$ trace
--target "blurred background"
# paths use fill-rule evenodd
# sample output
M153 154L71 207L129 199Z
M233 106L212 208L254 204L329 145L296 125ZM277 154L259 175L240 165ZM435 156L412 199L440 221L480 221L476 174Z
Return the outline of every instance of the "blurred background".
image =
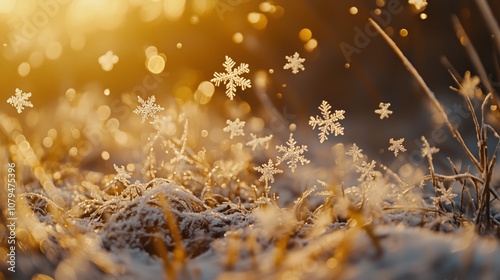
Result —
M355 142L369 154L377 158L394 157L385 151L389 138L406 138L405 145L411 151L416 149L421 135L427 135L441 125L421 88L380 36L368 37L368 43L349 56L342 51L341 44L355 45L357 29L365 30L368 17L389 15L382 27L400 47L441 101L449 108L464 102L448 86L456 86L440 59L445 56L462 76L467 69L476 74L465 51L457 38L451 22L451 15L457 15L477 50L497 90L500 84L493 57L494 47L484 21L474 1L429 1L427 6L418 10L407 1L361 0L330 1L278 0L270 1L251 0L1 0L0 8L0 100L6 100L19 88L34 95L30 98L35 108L28 108L20 115L5 101L0 102L0 112L20 119L27 130L37 128L37 112L54 110L55 102L80 92L93 91L102 93L103 102L110 104L111 115L130 116L132 112L116 105L121 102L135 106L137 94L146 97L154 94L159 104L168 100L183 102L195 99L195 93L201 82L210 80L215 72L223 72L222 64L227 54L238 63L249 63L251 72L245 75L255 84L255 73L265 76L265 95L287 122L297 124L297 134L315 144L317 136L307 125L308 117L320 114L318 107L326 99L335 110L346 110L345 136L330 137L329 144ZM249 104L253 115L268 114L255 86L244 91L238 90L234 103L244 102ZM210 110L227 118L229 105L222 86L217 88L209 103ZM305 70L296 74L284 69L285 57L295 52L305 59ZM373 113L380 102L390 103L394 113L389 119L381 120ZM98 60L110 50L120 60L107 72ZM492 9L500 19L500 1L490 1ZM440 149L452 154L455 146L449 145ZM473 132L472 127L466 126L464 121L460 129ZM392 14L388 2L396 8ZM56 114L54 121L65 116Z

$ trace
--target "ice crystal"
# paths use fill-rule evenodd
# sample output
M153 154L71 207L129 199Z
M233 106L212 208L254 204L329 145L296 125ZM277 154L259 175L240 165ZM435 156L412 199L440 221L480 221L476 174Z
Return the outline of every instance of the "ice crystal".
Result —
M153 95L146 100L148 101L144 101L140 96L138 96L138 100L141 105L136 108L133 112L138 115L141 115L142 119L142 123L151 116L153 119L153 124L158 118L157 113L165 109L155 103L156 99L154 95Z
M380 115L380 119L389 118L389 115L393 113L394 112L388 109L391 104L390 103L386 103L380 102L379 105L379 109L377 109L376 108L375 113Z
M303 156L303 153L308 150L306 145L296 146L297 142L293 138L293 133L290 133L289 140L286 142L287 146L280 145L275 148L284 155L277 157L277 164L281 164L282 162L286 162L289 168L294 172L299 162L303 165L311 162Z
M285 56L288 62L284 65L283 69L292 69L292 73L296 75L299 71L299 69L303 71L305 70L304 66L302 64L305 60L305 58L300 58L298 52L295 52L293 56Z
M115 180L118 181L122 182L123 184L127 184L131 183L127 180L131 178L131 174L127 172L126 171L124 166L118 167L118 166L114 164L114 168L117 174L115 176Z
M113 68L114 64L115 64L119 61L119 57L114 54L113 51L110 50L100 57L99 57L98 61L104 71L111 71Z
M10 104L18 110L16 111L20 114L24 109L24 107L33 107L32 103L28 100L30 96L31 98L32 93L25 93L21 90L17 88L16 87L15 94L15 95L10 97L6 102Z
M327 101L323 101L319 108L322 114L322 117L318 116L314 117L310 116L309 124L314 130L317 125L320 131L318 135L321 143L328 139L328 135L333 132L335 136L344 134L344 128L340 125L338 121L345 119L344 115L345 111L343 110L335 110L335 113L332 114L330 111L331 107Z
M438 181L438 185L436 191L436 195L438 195L438 197L431 197L435 206L437 207L438 203L441 202L446 203L444 204L448 205L452 204L453 200L453 198L457 197L457 194L452 193L452 189L450 188L446 189L443 183Z
M243 130L243 129L245 125L245 121L240 121L239 118L237 118L233 121L232 121L228 119L226 122L227 126L224 128L223 129L224 132L230 132L230 139L233 139L233 137L238 136L244 136L245 134Z
M359 158L360 159L363 158L362 150L363 152L363 150L358 147L354 142L350 149L346 154L351 156L353 158L353 162L357 162Z
M409 0L408 2L409 4L414 5L414 7L418 10L422 9L423 8L428 4L426 0Z
M359 176L358 181L363 182L369 182L374 180L376 175L376 173L374 170L376 164L376 160L373 160L369 163L365 161L360 165L356 165L356 171L357 173L361 173L360 178Z
M438 151L439 153L439 148L433 147L430 146L430 145L424 136L422 136L421 139L422 143L423 141L423 146L421 150L421 155L424 157L430 157L432 160L432 155L437 153Z
M242 63L235 69L233 69L236 63L228 56L226 56L223 65L226 71L225 73L214 73L214 78L210 81L215 83L216 86L219 86L222 81L226 86L226 94L232 101L236 91L236 87L240 86L243 91L247 88L251 88L251 81L240 76L240 75L245 73L249 73L248 64Z
M270 140L272 139L273 135L271 135L263 137L257 137L255 134L251 133L250 132L250 136L252 137L252 140L248 141L246 144L247 146L251 146L252 147L252 151L256 151L255 150L259 145L265 148L266 149L268 149Z
M391 146L387 149L394 152L395 157L397 157L399 152L403 152L407 151L405 147L403 146L404 138L398 139L400 140L395 140L392 138L391 137L390 142Z
M263 174L261 176L258 181L265 182L263 181L273 183L274 181L274 175L279 173L283 173L283 170L276 168L275 165L271 159L269 159L268 163L261 166L254 167L254 171L255 170Z
M477 87L480 83L480 79L476 76L471 77L471 73L468 71L466 71L462 82L460 85L460 89L458 90L462 95L466 96L471 97L475 96L477 88Z

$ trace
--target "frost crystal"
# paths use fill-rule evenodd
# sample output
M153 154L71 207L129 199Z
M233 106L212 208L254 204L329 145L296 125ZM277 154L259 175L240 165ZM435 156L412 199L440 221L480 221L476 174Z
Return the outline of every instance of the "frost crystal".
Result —
M346 154L351 156L352 157L354 162L355 162L359 161L357 160L363 158L362 150L363 152L363 150L358 147L354 142L350 149Z
M323 101L319 108L322 113L322 118L318 116L314 117L310 116L309 124L314 130L317 125L319 128L320 132L318 135L321 143L328 139L330 132L335 134L335 136L344 134L344 129L338 122L339 120L343 120L345 111L343 110L335 110L335 113L333 115L330 111L331 107L326 101Z
M424 136L423 137L422 135L421 140L423 143L423 148L421 149L421 153L423 157L430 157L432 160L432 155L438 152L439 152L439 148L433 147L430 146L430 145Z
M25 106L28 107L33 107L32 103L28 100L30 96L31 98L32 93L25 93L21 90L17 88L16 87L15 93L16 91L15 95L10 97L6 102L10 104L18 110L16 111L20 114L23 111Z
M236 118L235 121L228 120L227 119L226 124L229 124L222 130L225 132L230 132L230 139L233 139L233 137L238 136L243 136L245 135L243 129L245 123L244 121L240 121L239 118Z
M428 4L426 0L409 0L408 3L415 6L415 8L419 10L423 8Z
M114 54L113 51L110 50L100 57L99 57L98 61L104 71L111 71L113 68L114 64L115 64L119 61L119 57Z
M305 58L300 58L298 53L296 51L295 54L292 56L285 56L288 62L284 65L283 69L292 69L292 73L296 75L299 71L299 69L303 71L305 70L304 66L302 64L305 60Z
M125 184L129 184L130 183L127 179L131 178L131 174L125 171L125 169L123 165L120 167L114 164L114 168L117 173L115 176L115 180L119 181Z
M438 185L436 190L436 195L438 195L437 193L442 193L437 197L429 197L433 200L434 206L435 204L436 208L439 202L440 201L448 205L452 204L453 200L453 198L457 197L457 194L452 193L452 189L450 188L446 189L443 183L438 181Z
M480 83L480 79L476 76L471 77L470 71L466 71L462 82L460 85L460 89L458 90L462 95L470 97L474 97L477 89L477 87Z
M153 119L153 124L158 118L157 113L165 109L155 103L156 100L154 95L147 99L147 101L145 101L139 96L138 95L138 100L141 105L136 108L133 112L138 115L142 115L142 123L151 116Z
M253 139L246 143L247 146L251 146L252 147L252 151L256 151L255 150L259 145L265 148L266 149L268 149L269 143L273 136L274 135L270 135L265 137L260 137L258 138L255 134L251 133L250 134L250 135L252 138Z
M373 160L369 163L368 164L365 160L361 165L356 166L356 171L357 173L361 173L360 178L359 176L358 181L363 182L369 182L374 180L376 175L376 173L374 170L376 163L377 162Z
M219 86L222 81L226 86L226 94L232 101L236 91L236 87L240 86L243 91L247 88L251 88L251 80L238 76L245 73L249 73L249 64L241 63L239 67L235 69L233 69L236 63L228 56L226 56L223 65L225 67L226 73L214 73L214 78L210 81L215 83L216 86Z
M274 182L274 175L279 173L283 173L284 172L280 169L276 168L272 160L270 158L267 164L263 164L262 166L254 167L254 171L255 170L259 172L263 174L262 175L259 179L260 182L264 182L264 181L272 183Z
M403 152L407 151L405 147L403 145L404 138L398 139L400 140L395 140L392 138L391 137L390 142L391 146L387 149L394 152L396 158L399 152Z
M379 105L379 109L377 109L376 108L375 113L380 115L380 119L387 118L389 118L389 115L393 113L394 112L388 109L391 104L389 103L384 103L380 102Z
M281 163L286 161L286 162L293 173L296 167L297 167L297 163L301 163L302 165L307 164L311 162L302 155L307 149L307 145L295 146L297 142L293 138L293 133L290 133L289 139L286 143L287 147L280 145L275 148L284 155L277 157L277 164L281 164Z

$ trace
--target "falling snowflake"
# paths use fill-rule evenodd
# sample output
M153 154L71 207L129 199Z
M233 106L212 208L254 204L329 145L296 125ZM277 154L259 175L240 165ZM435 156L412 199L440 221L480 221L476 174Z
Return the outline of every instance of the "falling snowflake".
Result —
M255 170L259 172L263 174L262 175L259 179L260 182L268 182L273 183L274 181L274 175L279 173L283 173L283 170L276 168L272 160L270 158L267 164L263 164L262 166L254 167L254 171Z
M452 193L452 189L450 188L446 189L443 183L438 181L438 185L436 189L436 195L438 195L438 197L430 197L433 201L434 207L435 205L436 208L440 201L441 202L446 203L444 204L449 205L453 203L453 198L457 197L457 194ZM440 193L440 195L437 194Z
M154 95L153 95L146 100L148 101L144 101L140 96L138 96L138 100L141 105L136 108L133 112L138 115L142 115L142 123L151 116L153 119L153 124L158 118L157 113L165 109L156 104L154 104L156 99Z
M389 103L384 103L380 102L379 105L379 109L377 109L376 108L375 113L380 115L380 119L389 118L389 115L393 113L394 112L388 109L391 104Z
M426 0L409 0L408 3L415 6L416 9L419 10L423 8L428 4Z
M296 74L299 73L299 69L303 71L305 70L304 65L302 65L302 62L306 61L306 59L300 57L298 52L296 52L292 55L294 56L285 56L286 60L288 61L283 68L284 69L292 69L292 73Z
M214 78L210 81L215 83L216 86L219 86L222 81L226 86L226 94L232 101L236 91L236 87L240 86L243 91L247 88L251 88L251 80L238 76L245 73L249 73L249 64L241 63L239 67L235 69L233 69L236 63L228 56L225 56L225 61L222 65L225 67L226 73L214 73Z
M360 178L359 176L358 181L363 182L369 182L374 180L376 175L376 171L374 171L375 166L377 161L373 160L369 163L365 161L360 165L356 166L356 171L357 173L361 173Z
M326 101L323 101L319 108L322 113L322 118L318 116L315 118L311 116L309 121L309 125L315 130L316 124L319 127L320 133L318 134L320 139L320 144L327 140L330 133L331 132L335 134L335 136L344 134L344 129L338 122L339 120L343 120L345 111L343 110L335 110L335 113L333 115L330 111L331 107Z
M23 111L25 106L28 107L33 107L32 103L28 100L30 96L31 98L31 92L29 93L25 93L21 90L17 88L16 87L15 94L15 95L10 97L6 102L10 104L18 110L16 111L20 114Z
M265 148L266 149L268 149L269 143L273 136L274 135L270 135L265 137L257 137L255 134L251 133L250 134L250 135L252 138L253 139L246 143L247 146L251 146L252 147L252 151L256 151L255 150L259 145Z
M113 68L114 64L115 64L119 61L119 57L114 54L113 51L110 50L100 57L99 57L98 61L104 71L111 71Z
M397 157L399 152L403 152L407 151L405 147L403 146L404 138L398 139L400 140L395 140L392 138L391 137L390 142L391 146L387 149L394 152L395 157Z
M431 161L432 159L432 155L437 153L438 151L439 153L439 148L433 147L431 147L427 140L423 135L421 138L422 143L423 141L423 146L421 150L421 155L424 157L430 157Z
M121 168L114 164L114 168L117 173L115 176L115 180L118 181L122 182L123 184L127 184L131 183L127 180L130 178L131 178L131 173L129 173L125 171L125 168L122 164Z
M302 165L307 164L311 162L302 155L307 149L307 145L295 146L297 142L293 138L293 133L290 133L289 139L286 143L287 147L281 145L276 147L277 151L283 153L282 157L278 156L277 159L277 164L281 164L281 163L286 161L289 168L294 172L295 168L297 167L297 163L301 163Z
M293 56L285 56L288 62L284 65L283 69L292 69L292 73L296 75L299 71L299 69L303 71L305 70L304 66L302 64L305 60L305 58L300 58L298 52L295 52Z
M237 118L233 121L229 120L226 121L227 126L224 128L223 129L224 132L230 132L230 139L233 139L233 137L238 136L244 136L245 134L243 130L243 129L245 125L245 121L240 121L239 118Z
M363 152L363 150L358 147L354 142L350 149L346 154L351 156L352 157L354 162L355 162L359 161L357 160L363 158L362 150Z
M470 97L474 97L476 95L477 87L480 83L480 79L476 76L471 77L471 73L468 71L466 71L462 82L460 85L460 89L458 90L462 95Z

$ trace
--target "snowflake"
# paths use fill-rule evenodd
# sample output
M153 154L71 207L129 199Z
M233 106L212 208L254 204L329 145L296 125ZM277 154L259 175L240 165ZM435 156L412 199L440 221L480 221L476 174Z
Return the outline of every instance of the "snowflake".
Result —
M25 106L28 107L33 107L32 103L28 100L30 96L31 98L32 93L25 93L21 90L17 88L16 87L15 94L15 95L10 97L6 102L10 104L17 109L17 111L19 114L23 111Z
M368 182L372 181L375 179L376 173L374 170L376 164L376 160L372 160L369 164L365 161L360 165L356 166L356 171L357 173L361 173L360 178L359 176L358 181L363 182L363 181Z
M391 104L389 103L384 103L380 102L379 105L379 109L377 109L376 108L375 113L380 115L380 119L387 118L389 118L389 115L393 113L394 112L388 109Z
M415 6L416 9L419 10L423 8L428 4L426 0L409 0L408 3Z
M458 90L462 95L470 97L474 97L477 89L477 87L480 83L480 79L476 76L471 77L471 73L468 71L466 71L462 82L460 85L460 89Z
M438 182L438 186L436 189L436 194L437 196L439 192L440 193L442 194L437 197L429 197L433 200L433 204L437 207L437 206L440 201L446 203L444 204L448 205L452 204L453 200L453 198L457 197L457 194L452 193L452 189L450 188L446 189L443 183L442 182Z
M254 167L254 171L255 170L259 172L263 174L262 175L259 179L260 182L268 182L273 183L274 181L274 175L279 173L283 173L283 170L276 168L272 160L270 158L267 164L263 164L262 166Z
M404 138L398 139L400 140L395 140L392 138L391 137L390 142L391 146L387 149L394 152L396 158L399 152L403 152L407 151L405 147L403 145Z
M357 160L363 158L362 150L363 152L363 150L358 147L354 142L350 149L346 154L351 156L352 157L354 162L357 162Z
M285 56L288 62L284 65L283 69L292 69L292 73L296 75L299 71L299 69L303 71L305 70L304 66L302 64L305 60L305 58L300 58L298 53L296 51L293 56Z
M248 64L241 63L239 67L235 69L233 69L236 63L228 56L225 56L226 61L222 64L225 67L226 73L214 73L214 78L210 81L215 83L216 86L219 86L222 81L226 86L226 94L232 101L236 91L236 87L240 86L243 91L247 88L251 88L251 80L238 76L244 73L249 73Z
M224 128L223 129L224 132L230 132L230 139L233 139L233 137L238 136L243 136L245 135L243 130L244 124L245 126L245 121L240 121L239 118L236 118L235 121L227 120L226 122L227 126Z
M330 111L331 107L326 101L323 101L319 108L322 113L322 118L318 116L315 118L311 116L309 121L309 125L315 130L316 124L319 127L320 133L318 134L320 139L320 144L327 140L330 133L331 132L335 134L335 136L344 134L344 129L338 122L339 120L343 120L345 111L343 110L335 110L335 113L333 115Z
M111 71L113 68L114 64L115 64L119 61L119 57L114 54L113 51L110 50L100 57L99 57L98 61L104 71Z
M288 147L281 145L275 148L284 155L277 157L277 164L281 164L281 163L286 161L290 169L291 169L293 173L299 161L303 165L311 162L302 155L307 149L307 145L295 146L297 142L293 138L293 133L290 133L289 139L286 143Z
M438 151L439 153L439 148L433 147L430 146L430 145L424 136L423 137L422 135L421 140L423 143L423 147L421 150L421 155L424 157L430 157L432 160L432 155L437 153Z
M127 184L131 183L127 180L130 178L131 178L131 173L126 172L124 166L118 167L118 166L114 164L114 168L117 173L115 176L115 180L122 182L123 184Z
M154 104L156 99L154 95L153 95L146 100L148 101L144 101L140 96L138 96L138 100L141 105L136 108L133 112L138 115L142 115L142 123L151 116L153 119L153 124L158 118L157 113L165 109L156 104Z
M252 133L250 133L250 135L252 138L253 139L246 143L247 146L251 146L252 147L252 151L255 151L256 147L260 145L266 149L268 149L269 143L273 136L274 135L270 135L265 137L256 137L256 135Z

